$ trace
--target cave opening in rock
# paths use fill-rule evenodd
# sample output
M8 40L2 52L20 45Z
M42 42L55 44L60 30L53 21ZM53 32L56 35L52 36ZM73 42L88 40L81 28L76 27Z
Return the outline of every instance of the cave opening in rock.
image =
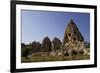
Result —
M76 38L73 38L74 41L76 41Z
M71 35L71 33L68 33L69 38Z

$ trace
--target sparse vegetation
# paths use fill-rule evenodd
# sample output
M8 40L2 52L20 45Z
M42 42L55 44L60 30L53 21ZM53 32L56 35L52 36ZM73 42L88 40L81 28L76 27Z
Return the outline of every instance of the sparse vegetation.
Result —
M73 21L72 19L70 22L70 24L69 22L67 29L66 27L64 38L62 42L59 38L55 37L53 38L55 39L51 40L50 39L48 36L44 38L43 39L42 43L35 41L33 41L32 43L25 45L27 44L22 43L21 46L21 61L22 63L33 62L43 62L47 61L45 62L50 61L62 61L77 60L81 60L90 59L90 43L84 41L84 38L80 32L76 25Z
M24 57L23 56L21 62L24 63L31 62L29 63L34 62L42 62L55 61L63 61L76 60L83 60L90 59L90 56L86 55L88 56L81 55L77 55L75 56L71 56L73 57L67 56L33 56L28 59L27 59Z

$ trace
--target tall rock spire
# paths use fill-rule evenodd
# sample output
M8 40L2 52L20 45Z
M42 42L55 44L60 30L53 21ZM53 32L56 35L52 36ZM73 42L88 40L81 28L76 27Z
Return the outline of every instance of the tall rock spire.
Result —
M63 45L65 45L65 43L74 42L80 42L84 41L84 39L78 28L72 19L71 19L66 29L65 30L63 42Z

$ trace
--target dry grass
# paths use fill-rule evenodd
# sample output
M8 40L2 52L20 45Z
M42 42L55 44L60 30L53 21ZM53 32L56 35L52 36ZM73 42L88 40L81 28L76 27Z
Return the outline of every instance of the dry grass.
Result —
M21 62L24 63L37 62L42 62L55 61L63 61L76 60L83 60L90 59L90 56L77 55L75 56L71 56L73 57L67 56L33 56L28 58L22 57Z

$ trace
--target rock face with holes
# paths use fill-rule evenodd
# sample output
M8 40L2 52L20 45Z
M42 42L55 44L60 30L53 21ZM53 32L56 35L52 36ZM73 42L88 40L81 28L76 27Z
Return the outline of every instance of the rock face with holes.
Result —
M71 19L66 29L65 28L65 32L63 42L63 49L69 53L72 53L73 52L77 54L78 52L79 54L79 51L84 49L85 47L84 42L84 38L78 28L73 20Z
M69 24L68 25L65 30L64 36L63 43L56 37L52 40L52 43L48 37L45 37L41 45L39 46L43 47L40 49L43 50L39 52L35 52L31 55L36 56L71 56L81 54L86 55L90 55L90 49L89 45L90 47L89 43L84 42L84 38L78 28L73 20L70 20ZM22 46L24 45L23 43ZM35 48L37 48L36 46Z
M84 39L78 28L72 19L71 19L65 31L63 42L63 44L68 43L76 42L80 42L84 41Z

